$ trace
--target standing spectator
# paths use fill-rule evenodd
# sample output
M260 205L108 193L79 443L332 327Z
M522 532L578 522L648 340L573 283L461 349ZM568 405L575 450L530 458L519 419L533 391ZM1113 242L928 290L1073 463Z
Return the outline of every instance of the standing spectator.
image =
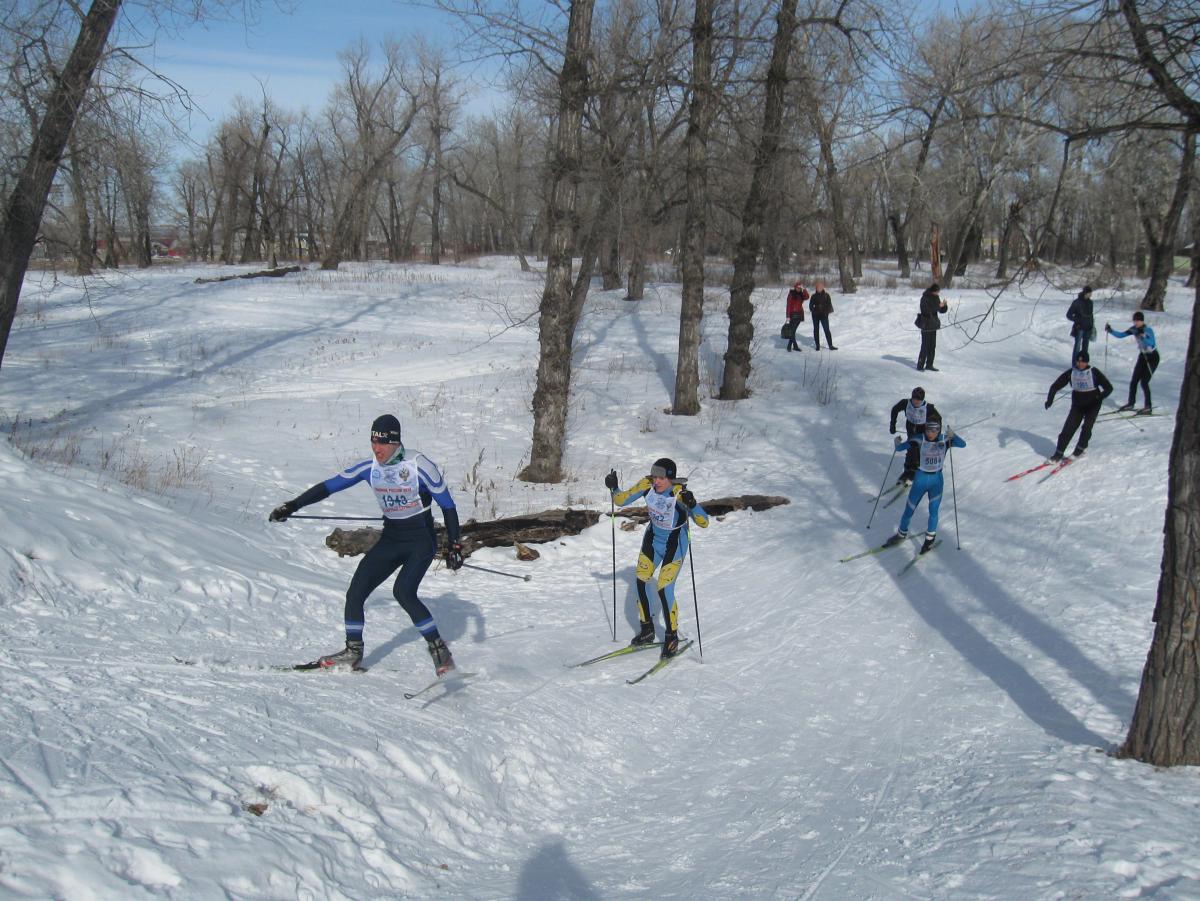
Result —
M1077 359L1080 352L1087 352L1089 341L1094 340L1096 336L1093 301L1091 295L1093 289L1089 286L1085 286L1071 304L1065 317L1073 323L1071 335L1074 339L1073 354L1073 359Z
M804 287L802 282L797 281L788 294L786 311L790 333L787 348L789 352L794 350L798 352L802 350L796 342L796 331L799 323L805 321L803 303L809 299L809 293Z
M1053 462L1061 461L1068 443L1082 423L1079 439L1073 453L1074 458L1084 454L1089 443L1093 426L1103 401L1113 390L1113 386L1099 369L1091 368L1088 351L1082 351L1075 356L1074 366L1060 375L1050 387L1045 404L1047 411L1051 407L1055 394L1069 383L1072 389L1071 407L1057 441L1055 453L1048 459Z
M1131 410L1135 405L1137 385L1141 385L1145 404L1138 414L1147 415L1152 413L1151 393L1149 384L1152 376L1160 361L1153 329L1145 324L1144 314L1139 310L1132 314L1133 323L1128 331L1114 331L1109 323L1104 324L1106 332L1118 338L1134 335L1139 351L1139 357L1134 369L1129 387L1127 403L1118 409L1122 411Z
M837 347L833 345L830 333L828 318L833 311L831 297L825 289L824 283L818 280L814 284L815 291L812 296L809 305L813 320L814 338L815 349L820 350L820 329L823 327L828 349L837 351Z
M940 371L934 366L937 332L940 328L939 313L947 313L948 305L940 296L940 289L938 283L933 283L922 295L919 302L919 312L915 324L921 331L921 344L916 367L920 371Z

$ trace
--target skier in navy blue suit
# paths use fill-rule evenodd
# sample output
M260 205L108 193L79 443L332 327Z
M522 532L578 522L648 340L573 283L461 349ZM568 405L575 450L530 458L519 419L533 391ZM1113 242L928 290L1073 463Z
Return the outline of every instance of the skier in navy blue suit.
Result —
M896 435L895 452L914 444L918 453L919 466L912 484L897 532L884 543L885 548L898 544L908 536L908 529L915 511L923 496L928 495L928 523L925 538L920 553L927 553L932 547L935 540L944 481L942 471L946 455L951 447L965 448L965 441L951 431L941 434L941 420L930 416L925 423L923 435L905 440Z
M375 419L370 430L373 458L351 466L274 509L268 518L273 522L283 521L300 509L361 482L372 488L385 520L381 537L360 561L347 591L344 611L346 646L342 651L319 658L316 663L320 668L359 669L363 655L364 605L370 593L399 568L392 592L427 642L427 647L439 677L455 665L431 613L417 595L418 586L438 551L431 507L435 501L441 509L449 541L445 556L449 569L458 570L463 563L460 527L457 510L439 468L422 454L406 451L402 444L400 422L388 413Z

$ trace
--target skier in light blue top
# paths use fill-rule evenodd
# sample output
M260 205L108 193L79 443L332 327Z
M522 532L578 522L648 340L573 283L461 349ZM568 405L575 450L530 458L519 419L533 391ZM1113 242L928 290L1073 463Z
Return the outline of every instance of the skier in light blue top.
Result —
M911 444L917 448L919 464L897 532L884 543L884 547L892 547L905 539L913 516L923 496L928 495L928 525L920 554L928 553L935 541L944 482L942 470L947 453L951 447L965 447L965 441L951 431L941 434L941 420L930 416L926 421L923 435L915 436L908 441L896 435L895 452L905 449Z
M1137 411L1139 415L1150 415L1152 411L1150 380L1160 361L1153 329L1145 323L1144 313L1136 310L1132 315L1132 327L1125 331L1114 330L1109 323L1105 323L1105 331L1117 338L1134 337L1139 351L1139 356L1130 381L1127 403L1118 409L1122 411L1132 410L1135 404L1137 388L1141 384L1144 401L1144 407Z

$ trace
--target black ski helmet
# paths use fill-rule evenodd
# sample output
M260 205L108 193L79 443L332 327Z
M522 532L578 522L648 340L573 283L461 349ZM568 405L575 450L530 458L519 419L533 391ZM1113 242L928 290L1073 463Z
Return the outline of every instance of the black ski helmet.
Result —
M371 427L371 440L391 444L401 444L401 427L397 418L391 414L384 414L374 420Z
M651 468L651 477L660 477L675 480L677 471L675 462L669 458L660 458L654 462Z

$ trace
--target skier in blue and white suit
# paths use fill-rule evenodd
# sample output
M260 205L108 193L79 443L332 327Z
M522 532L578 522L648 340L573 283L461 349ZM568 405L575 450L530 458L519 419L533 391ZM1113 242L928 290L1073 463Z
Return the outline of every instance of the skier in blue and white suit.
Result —
M361 482L371 487L385 519L381 537L359 563L346 594L345 613L346 649L316 661L325 668L358 668L363 656L364 605L371 592L399 568L392 593L425 639L438 676L455 667L453 660L430 612L417 595L419 584L438 551L431 506L435 501L441 509L448 536L446 563L454 571L463 565L460 525L456 507L438 467L422 454L406 451L402 444L400 424L397 418L389 414L378 417L371 426L372 460L363 461L322 482L272 511L270 521L283 521L300 509Z
M945 435L941 435L941 420L930 416L925 423L924 434L907 440L896 437L895 452L914 444L918 452L919 466L912 484L897 532L884 543L885 548L894 546L906 538L911 520L923 496L928 495L928 523L925 538L920 553L927 553L932 547L935 540L944 480L942 472L946 455L951 447L966 447L964 440L948 429Z
M625 506L645 497L650 521L644 534L636 571L640 630L631 642L632 646L654 643L655 635L647 588L656 567L658 568L657 593L663 609L665 632L661 654L665 659L678 653L677 608L674 593L674 585L687 553L689 541L689 520L704 529L708 524L708 516L685 485L687 479L676 479L676 464L670 458L659 458L651 468L651 473L626 491L619 490L616 472L612 470L604 479L617 505Z

